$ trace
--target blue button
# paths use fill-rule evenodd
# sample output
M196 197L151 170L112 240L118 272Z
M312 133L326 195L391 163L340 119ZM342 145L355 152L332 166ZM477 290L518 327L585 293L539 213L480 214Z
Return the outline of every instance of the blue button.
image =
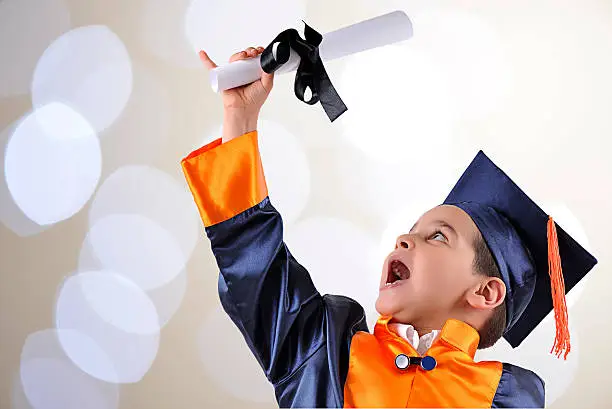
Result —
M436 366L437 364L436 359L430 356L426 356L424 357L423 357L420 363L420 365L424 370L428 371L433 370Z

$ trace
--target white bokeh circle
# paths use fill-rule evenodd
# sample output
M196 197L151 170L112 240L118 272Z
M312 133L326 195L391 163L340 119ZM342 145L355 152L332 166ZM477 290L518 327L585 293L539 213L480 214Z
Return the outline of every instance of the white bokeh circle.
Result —
M128 333L143 334L155 334L159 332L159 325L155 306L149 298L136 283L118 275L107 272L92 272L76 275L71 279L79 282L73 285L80 285L80 290L85 297L88 304L102 320ZM62 290L68 292L71 282L66 282ZM111 293L113 298L108 298Z
M149 223L149 227L158 231L163 231L167 241L175 240L182 253L182 264L186 263L191 256L200 234L201 224L197 209L192 196L185 183L180 183L170 175L158 169L149 166L139 165L129 165L118 169L105 179L93 199L89 214L89 224L91 229L99 220L111 215L140 215L156 225ZM153 259L160 259L164 257L162 248L161 254L148 254ZM171 273L177 275L178 271Z
M15 202L9 190L6 178L2 177L0 180L0 221L8 228L21 237L25 237L35 235L47 229L53 225L46 225L42 226L30 219L19 207ZM5 128L0 134L0 169L5 170L6 149L10 138L19 124L23 120L20 119Z
M165 326L181 306L187 287L187 271L183 269L177 272L171 265L169 270L160 269L161 265L168 264L166 247L162 245L158 248L153 248L150 253L144 252L145 248L140 239L135 234L139 232L129 228L142 222L145 227L154 227L142 240L155 243L165 239L171 243L168 247L175 248L175 257L169 264L184 264L183 253L178 251L176 241L166 230L143 216L135 214L114 214L100 219L95 223L83 242L79 255L78 270L82 272L96 270L103 270L113 265L121 270L112 270L116 273L135 281L147 294L155 306L159 320L159 327ZM124 226L118 222L122 220L129 220ZM126 241L126 237L131 237L135 241ZM99 257L96 253L102 253L104 257ZM161 237L155 236L156 232L160 233ZM93 242L94 236L99 236ZM156 264L160 260L160 265Z
M481 119L493 112L503 109L506 99L511 95L513 87L513 71L508 58L505 53L505 47L495 27L479 16L466 10L456 10L430 8L410 13L416 35L410 39L410 47L417 49L429 58L439 68L449 87L449 96L452 107L451 113L461 120L474 120Z
M274 121L261 119L258 131L259 147L269 192L270 198L283 217L285 224L291 224L297 220L307 205L311 189L311 173L307 156L304 148L299 139L279 123Z
M165 326L170 320L177 313L181 306L187 290L187 271L183 270L170 282L163 286L147 291L148 295L155 306L158 314L160 327Z
M6 148L4 168L7 186L16 204L28 218L40 225L49 225L68 219L78 212L90 198L98 183L101 171L102 161L99 141L95 132L88 121L77 112L65 104L54 102L40 108L25 116L15 128Z
M273 387L268 381L265 374L250 350L241 334L220 305L207 314L198 335L198 345L203 366L212 381L226 393L243 400L261 403L275 404Z
M98 133L109 127L123 111L132 91L132 73L130 57L125 46L119 37L106 26L93 25L76 28L60 36L47 48L38 61L33 77L31 88L33 105L37 108L54 101L61 101L85 117Z
M0 48L3 62L0 66L0 96L25 95L29 93L31 78L38 59L48 45L58 36L70 29L70 12L64 0L5 0L0 2Z
M297 261L308 270L317 289L322 294L332 294L348 296L361 304L365 311L370 324L377 316L375 309L375 302L378 295L382 267L384 259L379 257L377 243L369 234L358 227L345 220L328 217L313 217L302 220L286 229L285 240L290 251Z
M72 331L59 331L48 329L30 334L26 339L21 353L20 374L14 386L18 393L14 392L13 403L15 409L27 409L24 405L36 409L80 409L84 407L96 409L116 409L119 405L119 391L117 385L95 379L83 372L70 361L63 352L57 340L64 335L71 336L77 334ZM24 396L27 402L22 402Z
M153 66L135 59L132 63L133 79L133 89L129 100L122 114L104 134L101 138L104 144L104 150L110 154L105 155L105 169L116 169L126 164L151 164L161 157L167 157L168 144L173 144L173 131L171 127L173 121L174 111L170 95L169 83L162 78L160 74L156 73Z
M140 16L138 34L141 42L151 54L175 66L192 69L202 68L202 64L199 59L197 51L193 49L184 32L186 10L192 0L175 0L170 8L165 0L145 0Z
M172 234L155 222L142 215L134 214L112 214L97 220L90 229L87 239L91 245L95 256L105 268L130 279L145 291L153 289L169 283L185 268L186 260L179 243Z
M366 155L358 151L344 150L334 162L334 167L341 181L338 187L342 194L348 198L352 206L367 214L375 215L384 222L392 215L416 203L430 204L430 208L442 202L456 181L457 176L449 161L433 157L427 160L431 163L412 163L408 162L404 164L382 163L370 160ZM419 161L425 161L422 157Z
M55 312L55 321L60 343L66 354L81 370L98 379L113 383L137 383L149 370L157 354L159 343L159 320L153 303L137 285L123 277L108 271L91 271L76 274L65 280L58 293Z
M28 400L25 394L21 380L21 375L19 370L13 380L11 394L11 409L34 409Z
M429 168L431 164L436 162L447 163L451 152L452 118L449 97L448 85L438 66L408 42L400 45L386 46L349 56L338 80L339 85L343 90L343 98L350 107L340 122L342 135L348 143L358 148L368 157L387 164L391 163L400 164L409 170ZM384 75L379 75L379 61L385 61Z
M200 49L205 50L211 58L219 64L227 63L231 55L248 47L267 46L284 29L301 27L300 19L305 18L306 12L306 1L262 0L255 2L244 0L229 2L201 0L192 0L186 11L184 22L184 32L195 54ZM227 30L228 20L235 27L240 27L240 30ZM274 18L270 19L270 13L274 13ZM266 24L260 23L266 20Z

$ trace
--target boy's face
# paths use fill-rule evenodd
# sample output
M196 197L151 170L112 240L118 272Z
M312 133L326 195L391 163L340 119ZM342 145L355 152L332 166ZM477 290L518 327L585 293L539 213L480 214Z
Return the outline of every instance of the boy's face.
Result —
M460 208L448 205L441 205L430 210L422 216L408 234L397 237L395 249L384 262L378 298L376 302L376 310L382 315L393 316L394 320L420 326L424 322L442 323L462 307L466 305L466 293L477 284L480 277L474 274L474 240L480 233L471 218Z

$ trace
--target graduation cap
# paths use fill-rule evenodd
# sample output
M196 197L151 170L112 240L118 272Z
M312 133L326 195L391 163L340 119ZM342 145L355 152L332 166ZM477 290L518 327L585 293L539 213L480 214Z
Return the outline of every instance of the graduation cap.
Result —
M465 211L472 219L480 231L497 264L506 287L506 326L504 337L514 349L525 339L550 311L554 309L556 329L555 341L552 349L558 357L565 351L564 359L570 350L567 308L564 295L579 282L596 264L597 260L561 228L500 169L480 150L443 203L453 205Z

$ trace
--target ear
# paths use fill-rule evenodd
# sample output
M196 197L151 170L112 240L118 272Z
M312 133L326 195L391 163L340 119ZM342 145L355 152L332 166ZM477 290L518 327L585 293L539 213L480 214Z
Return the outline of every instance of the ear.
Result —
M494 277L485 277L467 293L467 302L473 307L477 309L492 310L504 302L506 294L506 289L505 285L501 279Z

